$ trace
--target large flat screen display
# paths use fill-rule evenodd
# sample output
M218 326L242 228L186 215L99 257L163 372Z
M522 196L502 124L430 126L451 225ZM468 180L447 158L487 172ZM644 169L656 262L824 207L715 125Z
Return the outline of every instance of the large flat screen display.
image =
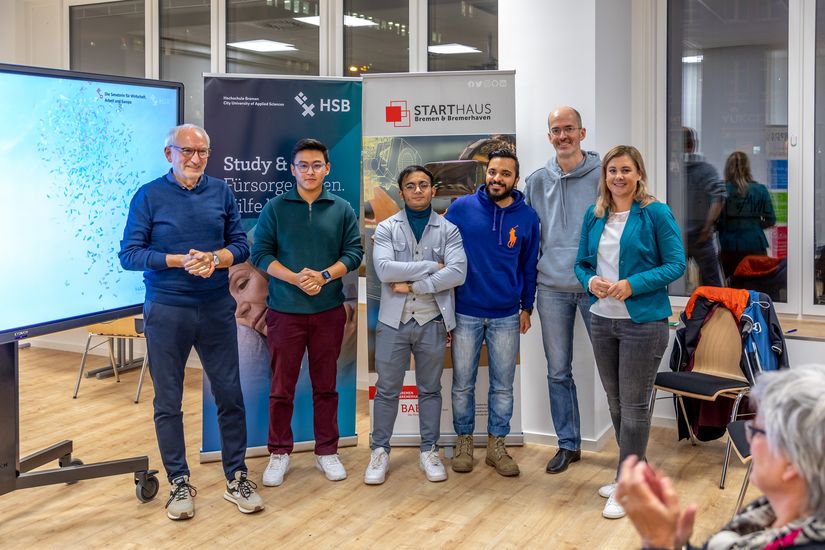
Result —
M117 255L131 197L139 186L166 172L170 168L163 154L163 141L168 130L180 122L182 110L182 83L101 76L63 71L26 68L0 64L0 235L4 244L0 260L0 343L66 329L137 312L145 297L141 273L122 270Z

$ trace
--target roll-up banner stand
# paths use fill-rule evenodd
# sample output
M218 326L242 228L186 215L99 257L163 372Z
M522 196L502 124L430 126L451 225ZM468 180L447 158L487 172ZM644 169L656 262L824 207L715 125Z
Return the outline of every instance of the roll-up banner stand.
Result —
M267 201L294 188L296 183L290 171L291 149L299 139L311 137L320 140L329 148L331 170L324 184L326 189L346 199L359 215L361 199L361 80L352 78L272 77L257 75L205 75L204 98L205 128L210 136L212 152L207 170L210 175L224 179L233 191L251 242L258 217ZM266 342L265 302L267 295L267 275L247 262L230 268L230 290L238 303L236 314L240 360L240 375L246 409L248 436L247 456L266 456L269 421L270 355ZM358 273L353 271L343 278L348 318L338 363L337 390L339 394L338 420L341 446L357 445L355 428L357 303ZM312 393L305 355L296 390L292 423L296 451L314 449ZM220 440L217 421L217 411L208 379L203 377L203 413L201 461L219 460Z
M438 191L431 206L442 215L457 197L474 192L484 181L487 153L504 145L516 145L514 71L408 73L363 75L363 179L369 352L370 412L372 418L376 382L374 346L381 290L372 261L372 235L377 224L404 208L398 192L397 176L406 166L414 164L424 165L434 174ZM406 373L391 445L419 446L418 403L413 361ZM442 377L441 445L455 443L451 402L452 365L449 345L445 352L445 367ZM476 388L476 441L486 437L489 380L486 349L482 349ZM520 369L516 368L514 387L514 409L507 444L523 443L520 407Z

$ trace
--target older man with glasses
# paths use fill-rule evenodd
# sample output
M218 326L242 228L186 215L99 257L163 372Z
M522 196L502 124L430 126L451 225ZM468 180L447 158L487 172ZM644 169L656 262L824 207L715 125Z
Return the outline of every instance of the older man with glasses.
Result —
M155 392L154 421L163 464L172 487L165 511L172 520L193 518L195 489L189 482L181 408L185 365L193 345L210 380L217 407L222 444L222 461L227 483L224 498L236 504L242 513L261 511L264 505L248 475L244 460L247 440L244 405L239 375L239 363L235 314L236 303L229 292L227 267L246 261L250 252L234 198L225 182L204 174L210 151L208 134L198 126L187 124L170 129L163 152L172 166L168 173L141 187L132 200L119 256L124 269L144 271L146 294L144 309L145 330Z
M291 424L295 391L304 353L308 354L308 368L313 391L313 413L316 466L331 482L346 479L346 471L338 456L338 394L336 390L337 361L341 348L347 316L341 277L359 267L363 254L356 215L349 203L325 189L324 179L331 169L326 145L314 139L302 139L293 147L291 172L296 179L296 187L269 201L261 212L255 233L251 256L253 264L270 275L266 317L268 345L272 356L268 447L270 459L263 476L263 485L280 486L288 469L294 442Z

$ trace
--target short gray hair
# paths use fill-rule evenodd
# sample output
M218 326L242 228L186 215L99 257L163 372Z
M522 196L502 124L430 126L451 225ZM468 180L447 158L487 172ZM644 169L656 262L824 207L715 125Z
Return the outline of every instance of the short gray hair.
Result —
M168 132L164 143L164 147L168 147L176 144L178 136L183 130L194 130L201 133L205 137L208 148L210 145L210 138L206 131L198 125L186 123L172 128Z
M768 445L774 452L781 451L800 473L806 484L808 499L808 507L812 515L821 520L825 519L825 365L813 365L796 366L787 370L768 372L760 375L751 393L757 404L759 416L764 424Z

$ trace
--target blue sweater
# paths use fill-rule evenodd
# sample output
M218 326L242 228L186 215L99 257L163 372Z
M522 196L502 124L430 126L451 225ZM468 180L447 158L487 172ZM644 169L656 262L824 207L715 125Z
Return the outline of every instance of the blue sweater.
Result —
M459 228L462 237L467 258L468 270L465 283L456 288L456 311L464 315L486 318L503 318L517 313L520 308L532 310L535 296L540 235L539 220L535 211L526 204L523 193L517 190L513 191L514 202L505 208L498 207L487 195L485 186L481 186L474 195L462 196L450 206L445 217Z
M245 261L249 255L249 247L232 192L223 180L204 175L194 189L185 191L170 173L142 186L132 199L119 255L122 267L128 270L143 270L146 289L146 299L170 305L195 305L205 303L224 295L228 290L228 269L218 269L207 279L191 275L181 268L167 268L166 254L187 254L190 250L211 251L226 248L233 253L233 265Z
M672 314L667 286L682 276L686 267L685 254L681 233L668 206L659 202L653 202L642 208L639 203L634 201L620 239L619 260L619 278L628 280L633 294L624 301L633 323L643 323L665 319ZM600 218L594 215L594 204L586 212L582 225L579 249L575 269L577 277L590 296L591 304L598 300L588 289L589 278L596 275L599 244L609 213Z

